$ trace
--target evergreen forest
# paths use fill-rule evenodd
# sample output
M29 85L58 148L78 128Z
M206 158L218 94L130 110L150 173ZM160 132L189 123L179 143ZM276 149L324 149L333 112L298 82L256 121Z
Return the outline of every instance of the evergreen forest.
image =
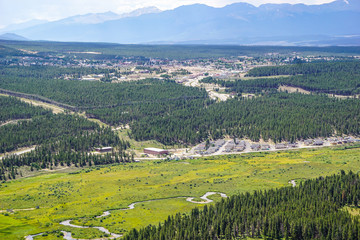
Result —
M0 109L1 107L0 116L0 123L4 124L5 123L9 120L15 120L28 119L35 116L39 116L48 114L50 111L40 107L29 106L29 104L23 102L16 99L17 98L0 96Z
M211 77L203 78L202 83L215 83L227 88L227 92L235 92L239 94L244 93L261 93L265 91L277 90L282 85L297 87L316 93L323 93L344 95L348 96L355 95L360 93L360 61L351 61L349 62L334 62L312 63L294 64L281 66L267 67L260 67L252 69L247 73L247 76L252 77L260 77L279 76L274 78L257 78L251 80L239 79L234 81L218 80Z
M348 213L344 208L345 206L358 207L360 196L360 180L359 175L351 172L347 173L341 170L341 174L309 180L302 183L297 187L286 187L263 191L250 192L232 196L225 200L210 206L204 206L203 210L193 209L189 215L179 214L169 217L164 223L157 226L150 225L139 230L134 229L124 237L125 240L156 239L162 240L169 239L192 239L196 240L207 239L244 239L248 238L263 239L336 239L343 240L360 238L360 221Z
M295 74L290 77L229 81L223 81L206 78L204 82L217 83L227 87L229 91L259 93L258 97L251 99L246 99L240 96L236 96L232 99L225 102L217 102L210 99L204 89L180 85L171 80L149 79L137 81L117 83L95 82L59 79L66 74L81 74L90 71L80 68L66 69L40 66L24 67L3 66L0 72L2 79L0 88L47 98L73 107L73 111L85 111L88 117L96 118L112 126L130 125L131 131L130 136L136 140L156 140L166 145L178 144L191 145L209 139L217 139L226 136L243 138L247 137L254 141L271 139L278 142L320 137L328 137L334 134L359 135L360 100L356 99L339 99L320 94L325 91L343 94L357 94L359 83L359 61L345 62L295 64L287 66L267 67L263 70L256 70L250 71L249 75L284 74ZM311 95L278 93L277 88L283 84L295 85L310 89L314 88L319 95L315 93ZM33 122L20 122L18 132L39 124L35 117ZM47 137L51 134L57 135L56 130L50 131L43 130ZM6 126L7 130L15 126ZM3 145L2 148L14 148ZM55 125L61 123L54 120ZM35 142L30 137L29 142ZM39 135L38 139L44 137Z
M23 166L30 166L31 170L49 168L66 165L73 165L79 167L103 164L108 164L118 162L133 161L132 156L125 151L130 146L129 143L120 139L118 135L108 127L101 127L96 123L90 121L83 117L69 114L54 114L39 107L34 107L15 98L4 97L0 97L0 102L9 112L3 112L1 116L3 120L24 119L13 123L0 126L0 153L7 153L20 148L35 146L35 151L19 155L5 155L0 162L0 180L13 179L22 173L17 169ZM110 154L105 156L99 155L93 155L89 153L97 147L106 147L110 146L115 148Z

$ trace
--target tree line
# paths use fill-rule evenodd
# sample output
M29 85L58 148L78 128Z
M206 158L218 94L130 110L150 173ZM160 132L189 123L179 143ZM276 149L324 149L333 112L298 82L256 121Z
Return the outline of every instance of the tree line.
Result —
M249 192L232 196L227 199L210 206L205 205L202 211L195 207L188 215L177 214L173 216L169 216L167 220L157 226L150 225L141 229L134 229L124 236L124 240L149 239L179 239L192 239L196 240L209 239L237 239L248 238L281 239L336 239L343 240L360 238L360 226L359 217L352 217L343 207L347 206L358 207L360 196L360 180L359 175L351 172L347 173L341 170L342 174L308 180L296 187L286 187L264 191Z
M277 66L271 66L259 67L251 69L245 76L254 77L270 76L283 75L297 75L301 74L305 75L314 74L326 73L333 72L333 73L340 72L350 72L358 74L360 73L360 61L346 61L342 62L331 62L309 63L291 64L287 65Z
M27 146L33 144L38 144L34 151L20 155L7 155L0 160L0 180L14 179L22 175L21 171L21 167L26 166L30 167L31 171L48 168L49 169L60 166L72 166L79 167L118 163L133 161L133 156L125 151L130 147L129 142L123 140L113 131L109 128L100 127L93 123L95 128L85 130L74 128L77 125L73 122L63 122L64 128L68 128L69 132L65 134L64 129L60 129L59 135L47 138L41 135L36 135L34 142L29 141L25 138L21 143ZM90 153L97 147L106 147L110 146L114 149L104 156ZM36 132L36 128L28 132L30 136ZM2 135L1 140L5 140ZM14 134L14 131L9 134ZM65 124L72 124L68 126Z
M233 81L219 80L209 77L202 79L200 82L218 84L227 88L227 92L235 92L239 94L244 93L260 93L266 91L277 90L281 85L285 85L295 87L300 87L306 90L318 93L324 93L346 95L354 95L360 93L360 61L348 62L312 63L288 65L272 67L263 67L255 68L249 71L248 76L259 77L268 76L293 75L289 77L267 78L261 78L249 80L240 79Z
M57 79L63 74L67 72L75 73L85 71L83 68L73 68L67 70L57 67L30 67L0 66L0 75L2 79L0 83L0 88L20 92L39 95L56 101L78 107L89 108L105 108L109 106L124 105L135 102L148 102L155 101L157 102L169 99L188 98L207 98L206 91L191 87L187 87L177 84L173 81L169 80L149 79L131 82L113 83L94 82L90 81L69 80ZM100 71L95 69L89 68L85 72Z
M360 102L356 99L341 100L324 96L280 93L274 93L268 93L254 99L237 98L206 106L199 104L184 103L175 110L152 116L145 116L130 123L132 137L137 140L146 140L155 139L165 144L171 144L179 142L185 144L194 144L209 138L217 139L226 136L242 138L247 137L256 142L261 138L265 140L271 139L276 142L287 141L294 141L303 139L332 136L335 132L339 135L360 135Z
M196 59L229 57L238 56L262 56L270 52L275 52L281 55L285 54L288 55L294 52L303 53L309 53L315 55L321 53L329 53L326 55L337 55L346 53L350 55L360 55L360 48L352 46L342 47L339 46L319 47L259 46L231 46L209 45L145 45L123 44L96 43L50 42L18 41L4 41L0 40L0 44L6 46L12 51L4 53L4 56L30 55L15 49L28 49L39 52L36 54L31 54L31 56L44 56L60 54L65 56L65 58L73 58L90 60L93 59L112 59L147 58L176 59L181 60ZM86 54L87 51L101 52L103 54Z
M94 165L101 165L110 164L131 162L134 160L132 155L124 151L128 148L128 144L124 142L124 143L118 145L116 149L111 152L104 155L93 154L85 151L75 151L64 148L54 152L54 144L45 144L28 153L21 155L9 155L0 160L0 180L11 180L23 176L22 173L21 167L28 166L31 171L43 169L52 169L59 166L90 167Z
M89 143L92 138L102 139L110 144L119 142L119 140L115 133L110 130L103 130L98 124L89 121L83 117L66 114L49 114L41 116L36 116L28 121L20 121L15 124L10 124L0 127L0 153L8 152L21 147L26 147L56 141L65 137L76 137L88 136Z
M130 147L129 142L120 139L116 132L112 131L110 127L101 127L96 123L90 121L83 117L64 113L60 114L54 114L49 111L39 107L34 107L15 98L9 97L0 97L1 112L0 115L1 120L27 119L21 120L16 123L0 126L0 153L5 153L22 147L37 146L35 151L18 156L16 155L7 155L0 160L0 180L14 179L21 174L20 166L29 166L33 170L47 168L52 168L61 165L73 165L77 167L125 162L132 160L132 156L125 151ZM89 154L97 147L104 147L109 146L114 148L111 154L103 156Z

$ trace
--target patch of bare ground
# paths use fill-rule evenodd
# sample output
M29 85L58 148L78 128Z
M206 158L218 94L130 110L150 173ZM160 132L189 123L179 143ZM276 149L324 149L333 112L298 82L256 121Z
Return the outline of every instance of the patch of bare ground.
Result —
M39 106L50 110L54 113L56 114L65 112L65 108L64 110L63 108L50 104L39 101L27 99L26 98L16 97L18 99L22 101L30 104L34 106ZM2 96L9 96L11 95L5 94L0 94Z
M36 146L35 144L34 146L26 147L17 149L13 151L4 153L5 154L1 154L0 159L1 160L4 156L9 155L19 155L35 150Z
M16 124L20 121L31 121L31 117L30 119L21 119L11 120L1 123L0 122L0 127L10 124Z
M281 86L279 86L278 91L283 92L294 93L311 94L311 92L304 89L298 87L294 87L283 85Z
M311 94L312 92L299 87L295 87L284 85L280 86L279 85L278 91L280 92L297 93L307 94ZM332 97L340 99L356 98L360 98L360 95L349 95L351 96L343 95L331 94L327 94L328 97Z
M290 75L279 75L269 76L253 77L246 76L247 73L241 73L240 76L241 80L247 80L262 79L280 78L290 77Z
M25 209L14 209L4 210L0 210L0 213L9 212L25 211L28 211L35 210L35 208L29 208Z
M70 166L55 166L51 169L43 169L39 170L33 169L33 171L31 171L31 167L27 166L23 166L18 169L21 174L22 175L18 178L20 179L23 178L34 177L46 174L53 173L70 173L79 171L87 167L82 168L76 167L72 165Z

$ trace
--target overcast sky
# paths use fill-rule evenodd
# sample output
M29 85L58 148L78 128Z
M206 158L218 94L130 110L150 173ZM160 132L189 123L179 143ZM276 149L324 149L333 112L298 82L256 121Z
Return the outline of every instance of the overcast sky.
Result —
M215 7L222 7L229 4L237 2L247 2L257 6L266 3L289 3L320 4L335 1L333 0L150 0L152 1L146 0L0 0L0 29L11 24L25 22L34 19L48 20L52 21L71 16L81 14L102 12L111 11L118 13L122 13L145 7L155 6L162 10L172 9L182 5L187 5L196 3L200 3Z

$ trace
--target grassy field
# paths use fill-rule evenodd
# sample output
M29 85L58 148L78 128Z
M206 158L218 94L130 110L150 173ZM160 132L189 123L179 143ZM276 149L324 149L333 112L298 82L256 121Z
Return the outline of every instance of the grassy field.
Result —
M129 133L131 133L131 129L119 129L121 130L117 130L117 132L120 138L129 142L131 146L132 151L133 150L136 155L136 157L143 157L144 148L154 147L155 148L166 149L170 150L171 149L177 149L185 147L181 145L165 145L155 140L139 141L134 140L134 139L129 137Z
M347 211L353 216L359 217L360 215L360 208L356 207L346 207L343 209ZM360 217L359 220L360 222Z
M43 232L48 232L47 236L34 239L61 239L60 230L71 231L76 238L93 238L103 236L101 232L93 228L79 229L63 226L58 223L64 220L73 219L73 224L92 226L102 226L116 233L123 233L134 227L140 227L150 224L157 224L166 219L168 215L178 212L186 213L196 206L201 207L202 205L185 201L185 197L196 197L195 201L207 191L221 192L231 195L241 192L290 186L289 181L294 179L298 183L306 179L338 173L340 169L358 171L360 167L360 148L333 147L335 148L308 149L279 152L221 156L182 161L147 161L114 166L98 167L67 172L52 172L0 184L0 209L22 209L35 208L34 210L18 211L11 213L4 212L0 214L0 239L22 239L25 235ZM118 210L134 202L156 200L137 204L133 210ZM113 210L109 216L102 218L94 218L107 210ZM219 202L220 196L214 195L209 197Z

